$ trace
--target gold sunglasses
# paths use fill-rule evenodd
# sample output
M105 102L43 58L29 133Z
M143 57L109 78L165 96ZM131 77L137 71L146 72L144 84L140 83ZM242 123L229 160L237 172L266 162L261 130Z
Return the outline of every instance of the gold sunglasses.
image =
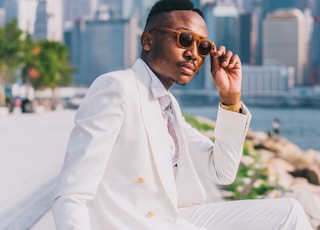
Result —
M188 48L192 46L195 41L197 42L199 54L203 57L207 56L211 51L215 49L215 44L207 38L203 37L196 33L188 30L182 30L184 29L177 30L168 28L160 27L156 27L148 31L151 32L155 30L163 32L171 33L175 33L176 35L177 43L179 47L184 48Z

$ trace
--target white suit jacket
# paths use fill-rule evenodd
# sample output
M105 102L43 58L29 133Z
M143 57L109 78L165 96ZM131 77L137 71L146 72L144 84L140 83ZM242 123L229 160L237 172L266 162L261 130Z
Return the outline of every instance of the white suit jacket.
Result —
M232 183L236 175L241 156L244 139L248 128L251 115L244 106L245 114L236 113L219 109L215 129L215 144L184 121L178 103L171 94L173 108L177 118L176 130L181 151L176 178L174 178L169 146L167 142L167 132L158 100L153 99L150 87L151 79L142 60L138 59L131 69L104 74L95 80L83 100L75 116L75 125L70 137L63 167L59 179L53 201L53 212L57 230L64 230L72 229L81 230L176 230L201 229L179 218L177 214L178 208L201 204L210 201L210 189L214 183L227 184Z

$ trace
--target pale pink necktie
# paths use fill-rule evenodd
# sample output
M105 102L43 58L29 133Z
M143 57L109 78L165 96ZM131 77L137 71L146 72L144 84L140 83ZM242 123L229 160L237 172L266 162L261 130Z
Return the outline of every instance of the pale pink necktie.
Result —
M171 102L168 96L166 99L167 100L159 100L161 101L159 102L164 101L165 105L163 104L162 104L164 108L164 113L166 114L166 118L167 122L168 131L172 138L174 143L175 150L173 154L172 161L174 166L177 163L179 155L179 146L177 137L174 126L175 121L175 117L172 110L171 106Z

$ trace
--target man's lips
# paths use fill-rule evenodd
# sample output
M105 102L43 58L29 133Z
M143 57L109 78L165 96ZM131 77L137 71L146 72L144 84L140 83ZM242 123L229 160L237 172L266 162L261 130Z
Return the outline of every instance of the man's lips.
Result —
M179 67L182 73L187 74L185 75L190 75L194 74L195 70L195 68L194 64L190 63L181 63L180 62Z

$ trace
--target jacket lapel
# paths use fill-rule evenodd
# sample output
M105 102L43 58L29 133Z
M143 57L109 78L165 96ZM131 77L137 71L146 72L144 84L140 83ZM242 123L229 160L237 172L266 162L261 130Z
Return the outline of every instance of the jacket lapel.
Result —
M183 136L181 120L176 118L177 121L175 126L175 130L179 140L179 144L180 152L178 164L178 170L175 183L176 183L177 191L178 203L178 207L182 207L196 205L205 203L206 197L205 189L204 189L194 167L187 145ZM181 112L179 108L178 104L175 99L171 94L170 94L173 107L173 111L177 118L181 117Z
M139 93L140 101L140 109L142 117L144 121L146 131L149 139L150 147L154 159L154 163L160 178L162 184L168 196L175 208L177 207L177 195L170 152L169 146L167 143L167 131L163 125L163 121L162 112L160 108L159 101L153 98L150 87L151 80L145 66L141 59L138 59L132 68L135 74L137 81L137 85Z

